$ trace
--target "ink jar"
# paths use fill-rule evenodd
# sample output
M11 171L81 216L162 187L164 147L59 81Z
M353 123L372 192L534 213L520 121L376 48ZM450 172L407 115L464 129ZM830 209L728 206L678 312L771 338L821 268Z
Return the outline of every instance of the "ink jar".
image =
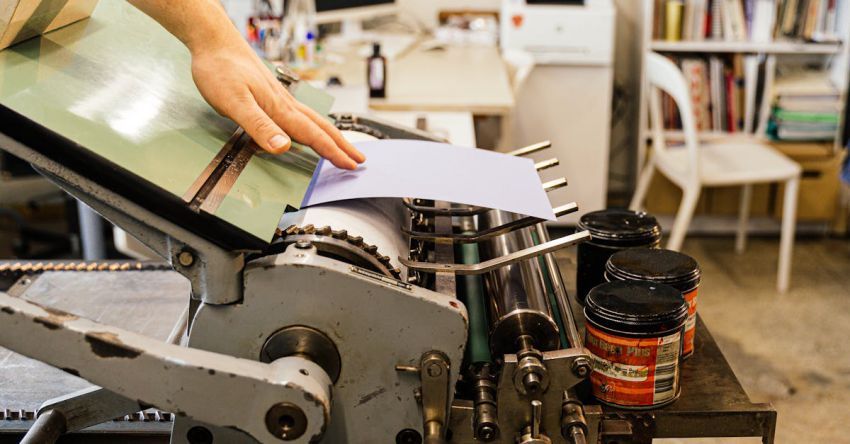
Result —
M606 265L605 277L607 281L627 280L652 282L669 285L679 290L688 306L688 315L684 330L682 359L690 357L694 351L695 328L697 308L697 297L701 276L701 272L696 260L685 254L670 250L662 249L637 249L618 252L610 257Z
M591 236L589 240L578 245L577 270L577 300L583 305L585 297L592 288L604 282L604 276L605 266L609 257L619 251L632 248L657 248L660 242L661 234L660 226L654 216L643 212L638 212L622 209L607 209L583 214L578 223L578 230L588 230Z
M589 379L593 394L600 402L622 408L635 409L654 408L674 402L680 393L679 380L680 351L684 324L687 317L688 307L678 290L668 285L637 281L616 281L595 286L587 296L584 310L585 320L585 347L589 350L592 361L592 371Z

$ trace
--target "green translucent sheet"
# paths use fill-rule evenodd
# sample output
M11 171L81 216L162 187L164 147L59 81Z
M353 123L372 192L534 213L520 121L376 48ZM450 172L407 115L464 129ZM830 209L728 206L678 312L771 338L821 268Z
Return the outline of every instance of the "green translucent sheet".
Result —
M101 1L91 19L76 23L0 52L0 103L73 141L179 197L183 195L237 128L234 123L217 115L198 93L191 79L189 50L154 21L123 1ZM310 180L310 172L289 168L276 161L253 157L215 215L262 240L270 240L286 205L299 206Z

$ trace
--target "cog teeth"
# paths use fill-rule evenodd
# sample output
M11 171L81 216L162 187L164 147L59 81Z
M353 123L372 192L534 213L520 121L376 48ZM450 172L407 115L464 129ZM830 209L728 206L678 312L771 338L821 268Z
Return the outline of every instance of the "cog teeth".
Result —
M381 264L391 276L397 279L401 279L401 269L398 267L392 267L391 257L379 254L377 245L372 245L365 243L362 236L350 236L347 230L334 230L329 226L323 226L317 229L314 225L310 224L303 227L292 225L282 231L287 235L308 235L329 236L335 239L344 241L360 249L371 256Z

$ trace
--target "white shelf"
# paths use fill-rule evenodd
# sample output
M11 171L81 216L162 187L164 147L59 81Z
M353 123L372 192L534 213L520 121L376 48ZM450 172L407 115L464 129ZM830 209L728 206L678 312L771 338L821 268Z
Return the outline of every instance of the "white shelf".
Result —
M733 41L719 41L715 40L697 41L671 41L653 40L649 47L655 51L678 52L738 53L798 54L839 54L842 50L842 43L812 43L787 41L767 42Z

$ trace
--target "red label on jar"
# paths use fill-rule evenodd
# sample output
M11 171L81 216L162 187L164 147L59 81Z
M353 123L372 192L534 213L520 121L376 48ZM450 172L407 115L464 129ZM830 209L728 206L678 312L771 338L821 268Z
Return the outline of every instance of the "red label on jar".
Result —
M589 325L586 325L585 347L591 352L593 370L590 377L594 396L605 402L622 406L651 406L661 404L674 399L678 389L680 340L681 331L667 336L651 338L632 338L617 336L605 333Z
M694 349L695 328L697 307L697 297L698 289L697 288L683 295L683 296L688 305L688 314L685 325L683 343L683 356L688 356L693 353Z

